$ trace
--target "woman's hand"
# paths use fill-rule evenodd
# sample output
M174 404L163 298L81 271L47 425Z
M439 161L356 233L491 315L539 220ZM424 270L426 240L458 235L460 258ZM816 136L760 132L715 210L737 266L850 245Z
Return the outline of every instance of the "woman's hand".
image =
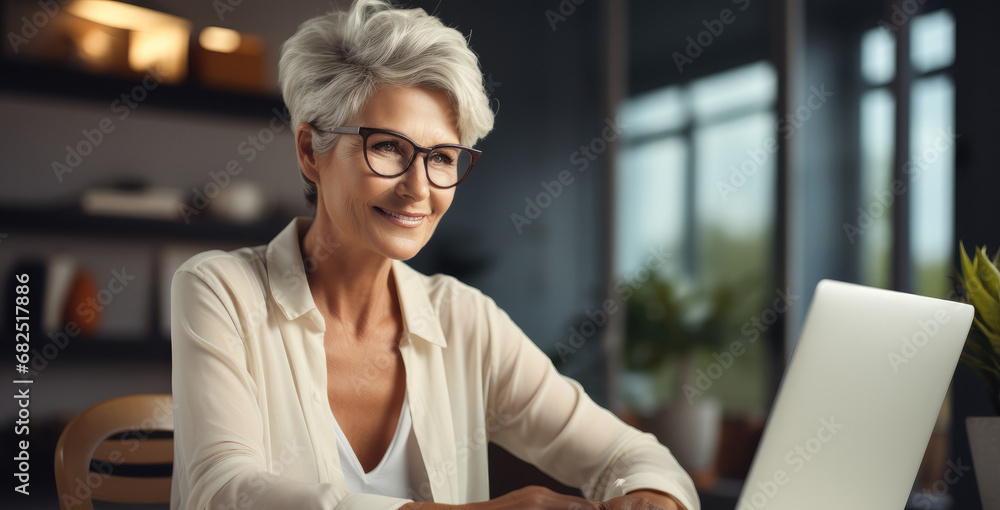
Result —
M467 505L463 510L513 510L517 509L532 510L601 510L600 503L595 503L580 497L566 495L555 492L547 488L539 486L528 486L509 493L503 496L489 501Z
M528 486L509 493L498 498L483 502L460 505L442 505L431 503L409 503L403 506L400 510L601 510L604 503L597 503L578 497L560 494L540 486Z
M407 503L400 510L570 510L687 510L672 497L659 491L646 490L634 491L626 495L603 502L594 502L578 497L560 494L539 486L529 486L511 492L501 497L484 502L461 505L443 505L431 503Z

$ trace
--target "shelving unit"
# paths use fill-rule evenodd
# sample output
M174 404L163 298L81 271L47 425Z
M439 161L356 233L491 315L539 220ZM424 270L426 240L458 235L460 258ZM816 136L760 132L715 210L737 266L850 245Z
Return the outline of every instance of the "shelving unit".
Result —
M153 277L158 278L165 250L173 246L194 245L227 247L265 244L291 220L291 215L278 213L251 224L238 224L216 219L207 219L190 222L88 215L74 205L60 206L0 205L0 232L10 237L1 241L10 243L35 242L27 238L65 240L72 245L99 245L103 242L129 243L151 249ZM60 98L106 104L143 85L138 79L94 74L82 70L24 59L0 52L0 91L23 97ZM208 114L232 118L265 119L284 116L284 103L277 94L251 94L205 88L190 78L181 84L156 83L155 91L143 95L141 106L192 115ZM169 363L170 344L161 327L160 309L162 285L154 284L151 295L141 297L148 300L152 318L144 330L133 335L112 337L106 335L90 338L75 338L56 354L59 364L67 363L152 361ZM6 13L0 8L0 23Z
M76 207L44 207L0 206L0 231L21 242L25 237L67 239L74 243L87 244L111 241L133 242L152 249L154 275L158 275L161 264L160 248L187 244L229 246L251 246L268 243L291 220L291 216L277 213L253 224L238 224L216 219L207 219L186 224L179 221L88 215ZM88 338L80 337L71 339L67 345L56 352L41 352L48 361L56 363L131 362L139 361L169 363L171 355L169 338L163 335L158 312L160 307L160 289L155 284L149 297L152 320L146 331L126 336L100 335Z
M107 216L88 215L76 207L40 207L0 206L0 232L9 234L16 233L73 237L138 240L168 242L206 242L259 244L267 242L291 220L291 216L278 213L253 224L233 223L216 219L207 219L190 222Z

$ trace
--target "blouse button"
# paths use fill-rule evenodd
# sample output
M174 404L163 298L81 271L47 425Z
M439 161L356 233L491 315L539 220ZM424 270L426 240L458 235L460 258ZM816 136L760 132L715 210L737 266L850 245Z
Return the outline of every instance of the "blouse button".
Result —
M624 478L617 478L612 484L612 494L619 496L624 496L625 494L623 486L626 482Z

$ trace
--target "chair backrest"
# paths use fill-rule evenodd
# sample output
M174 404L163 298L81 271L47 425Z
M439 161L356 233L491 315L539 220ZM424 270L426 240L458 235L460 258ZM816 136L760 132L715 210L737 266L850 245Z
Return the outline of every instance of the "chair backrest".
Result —
M170 394L146 394L119 397L96 404L75 417L65 428L58 441L55 454L55 477L62 510L94 510L92 500L131 504L169 503L173 454L173 402Z

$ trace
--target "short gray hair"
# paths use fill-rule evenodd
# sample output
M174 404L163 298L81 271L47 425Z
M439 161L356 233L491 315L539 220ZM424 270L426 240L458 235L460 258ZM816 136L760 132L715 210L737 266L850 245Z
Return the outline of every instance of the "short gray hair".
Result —
M457 127L461 145L472 146L492 129L494 120L477 57L462 34L421 9L398 9L386 0L355 0L348 11L335 11L307 20L282 46L279 67L279 79L282 95L289 112L293 133L303 121L321 129L330 129L342 125L361 110L372 95L381 87L425 86L445 91L457 115ZM316 133L312 141L315 152L323 153L332 150L338 134ZM317 193L315 184L302 174L306 199L315 208Z

